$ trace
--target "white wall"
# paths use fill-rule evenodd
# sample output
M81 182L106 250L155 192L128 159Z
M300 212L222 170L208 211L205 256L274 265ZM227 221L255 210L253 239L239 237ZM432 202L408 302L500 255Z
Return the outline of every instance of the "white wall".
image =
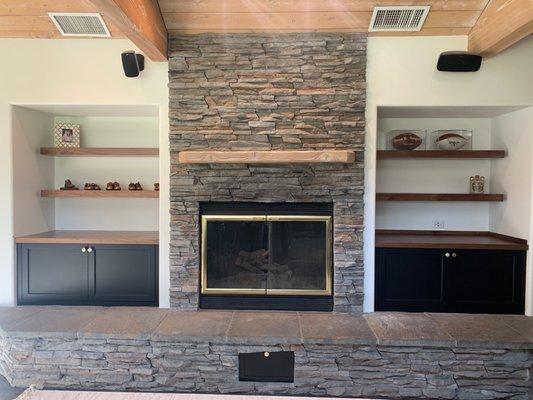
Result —
M494 119L492 132L493 142L498 148L505 149L508 153L506 158L495 161L492 166L491 177L493 189L507 192L506 202L490 204L490 230L495 232L519 237L527 240L531 248L533 243L533 107L525 109L500 116ZM528 271L526 281L526 287L533 288L533 267L531 253L528 258ZM533 315L533 293L529 289L526 300L527 308L526 313Z
M529 105L533 104L533 79L531 79L531 63L533 59L533 38L528 38L491 59L484 60L480 71L473 73L449 73L436 71L436 64L439 54L444 51L467 49L467 38L463 36L454 37L371 37L368 41L367 66L367 98L366 115L367 129L365 159L365 233L364 237L365 265L365 311L372 311L374 307L374 248L376 175L377 111L378 106L475 106Z
M13 229L13 216L11 110L10 103L109 104L154 104L159 106L160 164L161 177L160 224L161 243L160 250L160 305L168 305L169 180L167 63L146 62L146 69L137 80L125 78L121 70L120 53L134 47L128 40L46 40L0 39L0 53L3 61L0 65L0 188L0 256L0 304L14 304L15 288ZM481 72L463 74L438 72L435 67L439 52L451 50L466 50L467 37L371 37L368 42L367 67L367 133L365 163L365 311L373 311L374 283L374 252L377 106L523 105L533 104L533 81L531 77L531 61L533 57L533 38L526 39L499 55L483 62Z
M452 193L469 193L469 177L473 175L484 175L488 181L490 177L490 160L388 159L377 161L376 182L376 192ZM376 207L376 229L434 229L433 222L444 222L444 229L455 230L489 230L489 203L418 202L377 202ZM439 129L468 129L473 131L472 148L476 150L491 149L491 119L487 118L379 118L378 123L377 145L379 149L386 149L387 132L396 129L427 129L428 150L432 132ZM489 194L490 186L487 181L485 190Z
M98 199L67 199L57 198L55 202L55 229L66 230L159 230L159 209L157 200L153 199ZM153 190L153 184L159 180L158 158L150 157L55 157L55 184L49 189L61 187L66 179L70 179L81 189L86 181L97 183L104 191L106 182L116 181L121 184L122 190L127 190L128 182L140 182L144 189ZM81 124L81 145L87 147L159 147L159 129L157 117L56 117L54 122L68 122Z
M117 104L121 105L150 104L159 106L159 134L161 155L159 159L160 181L161 186L159 220L161 241L160 252L160 305L164 307L169 305L169 284L168 250L169 236L169 181L168 108L168 67L166 63L153 63L146 58L146 67L139 78L133 79L124 77L120 57L122 51L134 49L133 45L128 40L54 40L0 39L0 52L2 59L0 66L0 184L0 252L0 305L15 304L15 292L14 227L13 223L14 213L12 180L13 176L11 153L12 143L12 112L10 104L16 103L91 104Z
M40 199L40 190L54 184L54 162L53 158L37 156L41 147L50 146L53 142L50 134L53 124L53 117L49 114L18 107L13 107L13 142L13 154L17 154L13 161L13 195L15 200L13 204L13 219L14 235L20 235L31 234L51 230L55 228L55 213L54 200L47 198Z

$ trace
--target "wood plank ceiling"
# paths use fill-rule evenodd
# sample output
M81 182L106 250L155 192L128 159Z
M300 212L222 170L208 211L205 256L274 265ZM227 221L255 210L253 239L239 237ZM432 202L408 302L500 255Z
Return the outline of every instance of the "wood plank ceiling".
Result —
M234 32L268 32L317 31L367 31L374 6L397 5L430 5L431 8L423 28L420 32L371 33L373 35L392 35L396 36L415 35L466 35L476 23L489 0L386 0L382 1L372 0L158 0L169 33Z
M383 1L371 0L158 0L169 33L227 32L262 32L269 31L280 32L303 31L367 31L374 5L431 5L431 9L425 24L421 32L413 32L372 33L375 35L464 35L470 32L489 0L387 0ZM46 12L99 12L88 0L0 0L0 37L53 38L60 38L61 36L49 18ZM111 31L113 38L126 36L102 13Z
M167 33L190 34L209 32L224 33L237 32L299 32L312 31L367 32L374 6L397 5L430 5L431 8L421 32L387 32L369 33L373 35L406 36L411 35L468 35L470 50L486 56L495 55L533 32L533 0L158 0L0 0L0 37L19 38L62 38L46 12L99 12L107 23L113 38L129 38L153 61L162 61L166 59Z
M0 0L0 38L63 38L47 14L49 12L99 12L99 11L86 0ZM109 29L113 38L122 38L126 36L107 18L105 14L100 12Z

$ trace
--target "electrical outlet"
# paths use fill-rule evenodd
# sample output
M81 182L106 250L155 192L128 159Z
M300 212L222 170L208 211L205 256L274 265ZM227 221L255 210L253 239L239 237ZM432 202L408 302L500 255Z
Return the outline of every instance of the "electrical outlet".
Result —
M442 220L436 220L438 221L433 221L433 228L436 229L444 229L445 227L445 222Z

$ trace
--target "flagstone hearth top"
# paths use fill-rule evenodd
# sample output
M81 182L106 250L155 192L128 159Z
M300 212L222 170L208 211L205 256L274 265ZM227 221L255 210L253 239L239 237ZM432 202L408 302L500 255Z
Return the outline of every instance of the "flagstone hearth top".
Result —
M28 306L24 307L0 307L0 330L12 337L83 337L143 339L164 340L168 338L196 342L213 342L247 344L311 344L315 343L373 345L422 346L446 347L533 348L533 317L505 315L440 314L426 313L373 313L361 315L351 315L334 313L211 311L188 312L151 308L119 307L115 308L87 307Z

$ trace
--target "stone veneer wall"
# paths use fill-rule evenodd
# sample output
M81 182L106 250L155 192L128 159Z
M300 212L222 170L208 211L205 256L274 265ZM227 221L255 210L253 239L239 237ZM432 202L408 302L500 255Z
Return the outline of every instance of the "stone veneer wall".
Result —
M171 166L170 192L171 200L170 300L172 308L196 309L198 305L199 259L199 201L268 202L334 202L334 310L344 312L361 312L363 301L363 272L362 243L363 217L363 170L366 51L366 38L364 34L308 33L303 34L278 34L270 36L249 34L177 36L170 36L169 84L170 98L170 147L174 155L181 150L230 149L357 149L357 160L354 164L260 165L180 165L173 156Z
M65 336L5 335L0 329L0 372L13 386L26 387L33 384L50 388L85 390L227 393L324 396L438 399L503 399L526 400L531 398L531 367L533 363L533 350L516 348L412 346L337 344L292 344L278 345L238 344L225 341L205 342L176 337L133 339L110 334L91 337L78 337L74 334ZM238 382L238 352L291 350L295 352L295 383Z

